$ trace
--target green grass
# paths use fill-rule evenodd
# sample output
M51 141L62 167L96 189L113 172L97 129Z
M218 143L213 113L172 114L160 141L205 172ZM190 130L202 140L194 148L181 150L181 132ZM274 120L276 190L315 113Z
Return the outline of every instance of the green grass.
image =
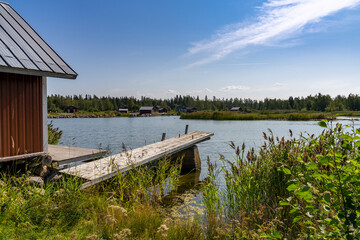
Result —
M182 114L180 119L190 119L213 120L313 120L330 119L335 115L326 113L304 113L300 112L280 113L241 113L225 111L226 112L221 112L215 111L217 112L199 112L188 114Z
M176 188L181 169L179 162L175 163L169 159L162 159L157 163L146 167L133 168L126 174L121 174L101 185L81 190L82 180L70 177L64 178L57 184L47 184L43 187L30 186L27 181L28 173L18 174L1 173L0 178L0 239L124 239L125 234L130 239L163 239L163 232L159 233L159 227L164 224L167 215L162 209L160 204L165 193L165 189L170 190Z
M230 141L230 146L234 151L233 159L225 159L222 155L215 165L208 160L208 172L201 186L203 210L191 215L176 215L162 208L166 193L178 186L180 171L180 163L175 164L169 159L163 159L150 166L133 168L126 174L120 174L100 185L81 190L82 181L78 178L66 177L56 184L47 184L43 187L30 186L27 181L28 173L0 173L0 239L197 239L340 239L358 239L360 235L360 148L360 130L354 127L324 122L318 124L325 129L321 134L294 138L290 130L290 139L274 137L272 133L264 134L264 145L257 150L245 151L245 145L239 147ZM224 184L220 187L220 180L223 176Z
M205 209L208 238L218 235L216 230L220 225L222 229L229 229L231 239L257 239L261 238L272 239L358 239L360 235L359 225L360 221L360 214L358 210L360 206L360 129L344 126L337 124L333 127L325 122L320 122L319 125L326 128L321 134L288 139L274 137L272 133L264 135L265 141L263 146L257 151L253 149L246 153L245 146L238 147L230 143L235 152L233 161L221 157L221 165L217 167L208 162L209 168L206 180L203 185L203 200ZM218 177L220 173L224 175L225 186L220 187Z

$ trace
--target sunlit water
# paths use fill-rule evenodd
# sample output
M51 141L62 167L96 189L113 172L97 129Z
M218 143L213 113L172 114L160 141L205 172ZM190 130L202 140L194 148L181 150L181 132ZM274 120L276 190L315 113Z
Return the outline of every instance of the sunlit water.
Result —
M202 170L200 175L193 175L189 176L191 184L187 178L186 182L181 191L185 188L192 188L196 182L200 181L206 176L207 168L206 161L208 156L212 162L218 162L219 154L224 155L227 159L232 160L233 150L227 145L231 141L238 145L246 144L247 148L253 147L257 149L262 145L264 141L262 133L271 129L275 136L289 138L289 128L296 137L301 133L305 135L310 134L318 134L324 129L318 126L317 121L277 121L273 120L253 121L223 121L201 120L182 120L175 116L165 116L161 117L118 118L90 118L58 119L48 120L53 122L54 126L60 128L63 132L61 141L61 145L89 148L104 148L109 147L113 154L122 151L123 143L127 149L132 149L156 142L161 140L162 133L166 133L166 138L172 138L184 133L186 124L189 124L189 131L198 131L213 132L214 136L209 140L198 144L199 151L202 164ZM344 124L354 124L349 121L340 121ZM360 127L359 122L355 122L355 127Z

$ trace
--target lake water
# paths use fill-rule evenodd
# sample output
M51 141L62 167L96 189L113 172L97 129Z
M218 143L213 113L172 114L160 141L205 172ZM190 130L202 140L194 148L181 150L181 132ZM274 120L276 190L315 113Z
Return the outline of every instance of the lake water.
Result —
M192 194L191 200L201 207L201 195L194 191L198 182L206 177L207 169L206 161L208 156L212 162L217 162L220 154L224 155L227 159L231 160L233 151L228 145L231 140L237 145L241 145L245 143L248 149L252 147L258 149L263 143L263 132L267 133L270 128L276 136L289 138L289 129L291 129L294 135L299 136L301 132L305 135L310 134L318 134L324 129L318 126L318 121L271 121L267 120L259 121L223 121L201 120L182 120L177 116L160 116L158 117L120 118L84 118L56 119L48 120L53 122L54 126L62 130L63 134L60 144L63 145L97 149L109 147L113 153L121 152L123 143L124 143L127 149L132 149L156 142L161 140L162 133L166 132L166 138L172 138L184 133L186 125L189 125L189 132L194 131L214 132L214 136L209 140L198 144L199 151L202 164L202 170L200 174L196 173L188 175L182 178L182 185L178 188L177 192L179 196L189 192ZM340 121L344 124L354 124L350 121ZM360 128L359 122L355 122L355 127ZM174 201L171 198L169 205L172 206ZM186 208L186 203L181 206Z
M295 135L304 134L319 134L323 129L317 125L317 121L246 121L223 121L201 120L182 120L177 116L161 116L157 117L119 118L80 118L58 119L48 120L53 122L54 126L59 128L64 132L60 144L63 145L99 149L109 147L113 153L119 153L122 149L123 142L128 149L132 149L156 142L161 140L162 133L166 132L166 138L171 138L184 133L186 125L189 125L189 131L198 131L213 132L214 136L209 140L198 144L199 151L202 162L202 172L199 179L201 179L206 175L206 160L208 156L213 163L219 159L219 153L225 156L230 160L232 157L232 150L228 145L229 141L233 141L238 145L242 145L243 141L249 149L251 147L259 148L263 142L263 132L268 132L268 128L272 130L275 136L283 137L281 136L289 137L289 129L291 129ZM343 121L342 123L349 124L351 121ZM356 121L354 125L360 125Z

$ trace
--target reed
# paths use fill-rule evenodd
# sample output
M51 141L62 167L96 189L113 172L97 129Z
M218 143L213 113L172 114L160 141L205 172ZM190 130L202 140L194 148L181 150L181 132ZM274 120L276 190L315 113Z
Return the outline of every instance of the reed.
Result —
M216 111L214 112L199 112L187 114L182 114L180 119L188 119L211 120L291 120L295 121L296 120L314 120L331 119L335 116L333 114L323 113L297 113L293 112L285 113L248 113L226 112L220 112Z
M358 227L360 216L358 212L360 201L360 166L359 162L360 156L360 129L338 124L334 127L322 120L319 125L326 128L319 136L311 135L293 138L290 130L290 139L279 138L269 134L264 133L265 143L257 152L253 148L245 154L245 146L238 147L230 143L235 153L234 159L230 161L221 156L222 165L218 169L209 163L208 177L202 189L209 237L215 237L213 229L215 225L231 228L232 238L250 239L265 238L275 239L279 238L294 239L356 239L360 232ZM219 187L217 180L213 177L215 172L224 176L225 186Z
M176 188L181 169L181 164L165 157L151 166L133 168L126 174L120 174L113 179L101 185L82 190L81 186L83 182L80 178L68 177L63 178L57 183L47 183L43 186L30 185L28 181L29 173L2 173L0 177L0 239L126 239L164 239L158 232L158 228L162 225L166 215L161 208L161 199L172 190Z

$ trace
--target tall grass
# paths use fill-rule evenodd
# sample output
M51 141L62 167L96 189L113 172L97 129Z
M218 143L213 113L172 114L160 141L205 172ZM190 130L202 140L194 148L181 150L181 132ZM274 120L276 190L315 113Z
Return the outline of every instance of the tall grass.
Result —
M217 168L209 163L208 178L203 187L203 198L207 221L207 228L209 237L214 236L214 226L221 226L232 229L230 238L252 239L263 238L312 239L357 239L360 235L359 227L360 215L357 209L360 209L360 129L347 128L337 123L335 128L330 127L326 129L318 136L301 136L287 140L274 137L272 133L268 135L264 133L265 143L257 152L253 149L245 154L244 147L238 148L231 142L230 146L235 150L234 158L231 162L221 157L222 166ZM225 187L219 187L218 181L212 176L220 173L224 175ZM329 127L325 122L320 122L321 127Z
M47 183L43 186L30 185L28 181L29 173L14 174L4 173L0 174L0 239L126 239L164 239L157 229L162 225L166 215L160 208L161 199L172 190L176 188L180 174L181 168L180 162L165 158L150 166L133 168L125 174L121 174L101 185L82 190L81 186L83 182L81 179L72 177L63 177L59 183Z
M182 114L180 119L190 119L213 120L316 120L329 119L333 118L333 114L323 113L292 113L294 112L286 113L248 113L226 112L220 112L217 111L213 112L199 112L187 114Z

